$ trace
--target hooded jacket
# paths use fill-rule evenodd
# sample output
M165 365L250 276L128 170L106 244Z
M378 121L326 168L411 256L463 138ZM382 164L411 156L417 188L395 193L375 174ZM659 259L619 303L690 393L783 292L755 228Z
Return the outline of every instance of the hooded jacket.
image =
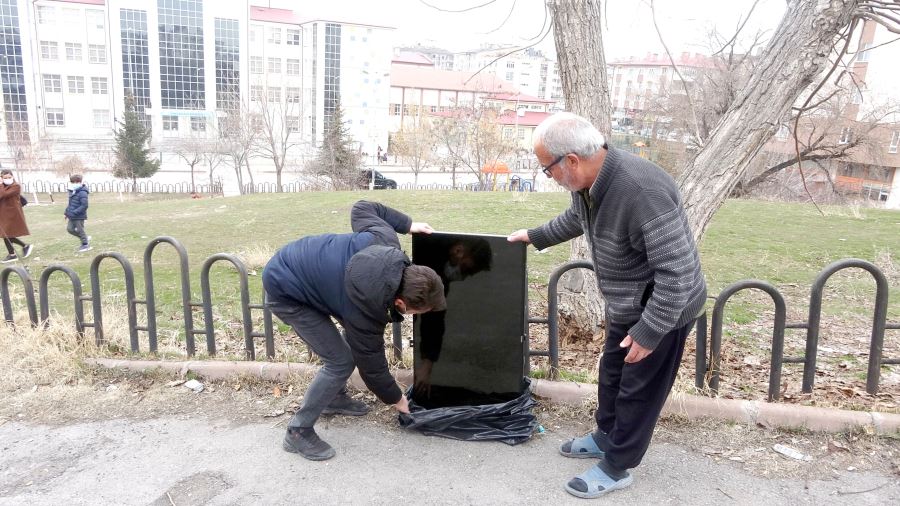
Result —
M68 191L69 195L68 204L64 213L67 218L73 220L87 220L88 198L88 194L89 192L85 184L81 184L77 189Z
M345 336L361 376L369 389L383 402L394 405L403 395L389 371L384 349L384 330L388 322L403 319L393 308L405 267L412 263L401 250L397 233L408 233L412 222L411 218L382 204L360 201L355 204L351 212L352 234L327 234L305 237L287 245L277 252L264 268L263 281L269 300L308 306L337 319L345 329Z

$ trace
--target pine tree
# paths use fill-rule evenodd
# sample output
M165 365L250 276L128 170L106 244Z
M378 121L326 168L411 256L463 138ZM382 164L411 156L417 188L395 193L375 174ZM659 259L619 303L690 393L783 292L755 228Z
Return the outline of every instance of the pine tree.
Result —
M354 142L350 136L349 129L343 122L343 114L340 105L338 105L325 129L322 142L316 160L316 172L320 175L326 175L331 179L334 189L351 189L356 187L361 176L360 169L362 158L357 149L353 146Z
M142 123L139 115L135 110L133 97L129 94L125 99L125 106L124 119L119 124L115 134L116 145L115 150L117 163L113 170L114 177L125 179L131 179L133 184L133 192L137 188L136 179L151 177L160 169L160 161L151 158L151 150L149 146L152 131Z

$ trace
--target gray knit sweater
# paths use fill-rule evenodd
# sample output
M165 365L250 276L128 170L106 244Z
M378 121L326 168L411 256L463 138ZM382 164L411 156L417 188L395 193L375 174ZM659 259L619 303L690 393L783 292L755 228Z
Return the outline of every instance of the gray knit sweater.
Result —
M600 290L606 300L610 319L619 324L633 324L628 333L645 348L655 349L665 334L690 322L698 315L705 303L706 288L695 243L684 214L678 189L673 179L653 163L619 149L610 148L600 173L588 192L572 192L572 205L559 216L541 226L528 231L531 243L540 250L587 233Z

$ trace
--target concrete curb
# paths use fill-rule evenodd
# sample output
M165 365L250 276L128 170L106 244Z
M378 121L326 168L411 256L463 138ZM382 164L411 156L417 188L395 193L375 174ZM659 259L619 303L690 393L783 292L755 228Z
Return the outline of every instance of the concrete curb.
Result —
M668 399L662 414L683 416L689 419L710 418L769 427L800 428L824 432L841 432L853 429L861 429L867 432L883 435L900 435L900 414L844 410L743 400L712 398L673 392ZM111 359L87 359L87 363L109 368L119 368L142 372L153 369L161 369L178 373L182 375L192 372L205 378L219 380L241 375L251 375L270 380L284 379L293 374L312 374L318 370L317 366L301 363L279 363L208 361L183 361L179 362ZM596 398L597 385L532 379L532 390L534 395L554 403L578 405ZM394 376L401 385L412 384L412 370L394 370ZM364 384L355 370L350 382L355 388L364 389Z

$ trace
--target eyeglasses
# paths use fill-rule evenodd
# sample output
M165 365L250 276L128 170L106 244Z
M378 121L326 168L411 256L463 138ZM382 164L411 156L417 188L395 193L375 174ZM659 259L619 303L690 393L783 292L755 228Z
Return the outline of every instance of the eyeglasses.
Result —
M551 173L553 167L562 161L568 154L563 154L553 160L550 164L546 166L542 166L542 170L545 175L549 178L553 177Z

